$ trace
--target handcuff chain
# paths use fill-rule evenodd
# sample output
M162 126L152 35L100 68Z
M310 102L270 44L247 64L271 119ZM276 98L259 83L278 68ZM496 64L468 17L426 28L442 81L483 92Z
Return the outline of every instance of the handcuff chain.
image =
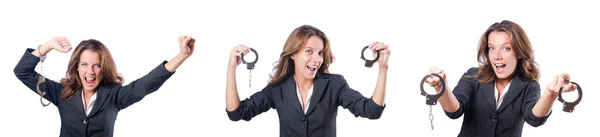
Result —
M39 84L42 84L40 83L45 82L45 77L42 75L44 74L43 71L44 62L46 58L45 54L44 56L43 54L40 58L41 63L40 64L40 78L39 76L38 81L36 87L37 85L37 91L36 91L40 96L40 103L41 103L43 107L45 107L51 104L51 102L50 102L46 104L43 101L43 97L46 93L47 92L42 92L39 88ZM39 48L38 49L39 51Z
M252 76L251 72L252 74L252 69L248 70L250 71L249 74L249 87L251 87L251 86L252 81L251 83Z
M431 126L432 131L434 128L433 121L434 117L432 113L432 105L428 105L430 106L429 109L430 111L429 118Z

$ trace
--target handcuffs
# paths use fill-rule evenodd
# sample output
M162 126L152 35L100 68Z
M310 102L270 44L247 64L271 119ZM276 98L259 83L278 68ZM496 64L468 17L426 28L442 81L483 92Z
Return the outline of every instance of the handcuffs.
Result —
M560 88L558 94L558 99L562 104L563 102L563 111L566 112L572 113L574 109L575 106L579 104L582 98L582 90L578 83L573 82L569 82L577 86L578 93L578 97L575 101L571 102L567 102L563 99L562 94L563 87Z
M422 79L420 89L421 91L421 95L426 97L426 104L430 106L429 109L430 110L429 119L431 124L431 128L432 130L434 129L433 122L432 105L436 105L438 100L440 97L440 96L444 94L446 86L445 81L442 76L433 73L428 75L427 75ZM427 79L428 78L433 78L434 75L440 79L440 84L442 85L441 90L439 93L435 94L429 94L425 92L423 85Z
M378 51L377 50L376 56L373 60L369 60L365 58L364 53L365 50L368 49L368 46L365 46L362 50L361 55L361 59L364 60L365 60L365 67L367 67L371 68L374 63L378 61L380 52Z
M52 102L44 103L43 100L43 96L47 93L40 90L40 84L44 83L45 81L45 77L43 75L43 63L46 58L46 56L41 54L41 51L40 53L40 61L41 61L40 65L40 69L41 73L38 79L38 81L36 85L36 91L39 96L40 94L40 103L41 103L43 107L49 106L51 103ZM38 53L40 49L38 45Z
M247 65L247 69L250 71L249 76L249 87L251 87L251 81L252 77L251 72L254 68L255 65L258 60L259 57L255 49L251 48L249 49L255 54L255 58L254 61L250 62L246 61L242 56L242 62Z

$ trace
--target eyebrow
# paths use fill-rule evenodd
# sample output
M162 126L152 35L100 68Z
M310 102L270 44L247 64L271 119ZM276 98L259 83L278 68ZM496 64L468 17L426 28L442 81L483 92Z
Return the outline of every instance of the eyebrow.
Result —
M506 42L500 45L500 46L508 44L510 44L510 42ZM490 45L495 46L493 44L489 43L487 44Z
M308 46L305 48L312 49L314 50L315 49L309 46ZM318 51L323 51L323 49L322 49Z
M101 62L91 63L80 61L79 64L101 64Z

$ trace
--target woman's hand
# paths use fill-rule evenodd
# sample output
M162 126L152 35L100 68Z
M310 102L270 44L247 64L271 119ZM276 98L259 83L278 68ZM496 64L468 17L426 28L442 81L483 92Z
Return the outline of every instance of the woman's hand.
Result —
M38 49L31 53L38 57L44 56L45 55L50 51L53 49L62 53L66 53L70 51L72 48L69 40L65 37L54 37L44 44L39 47Z
M186 57L187 57L191 56L194 50L195 43L195 39L190 36L181 36L178 38L178 42L181 50L180 53L180 54Z
M437 93L441 92L441 86L442 86L439 78L434 76L426 79L426 83L430 86L435 88ZM436 74L440 75L444 79L444 83L448 83L446 79L446 77L445 73L442 69L435 67L431 67L429 70L429 74Z
M383 43L384 42L375 42L371 44L370 43L369 47L373 52L373 56L376 56L377 53L375 52L379 51L380 56L378 60L378 64L380 65L380 68L388 68L388 60L391 53L392 52L388 49L388 45Z
M242 57L248 53L249 51L250 53L250 49L248 46L244 45L239 45L235 47L234 47L231 52L230 55L229 64L229 68L231 69L235 69L242 61Z
M547 84L547 88L551 95L556 98L558 95L560 88L563 87L563 92L570 92L575 90L576 88L577 90L577 85L570 83L570 75L565 73L563 74L561 74L554 77L552 81L551 81Z

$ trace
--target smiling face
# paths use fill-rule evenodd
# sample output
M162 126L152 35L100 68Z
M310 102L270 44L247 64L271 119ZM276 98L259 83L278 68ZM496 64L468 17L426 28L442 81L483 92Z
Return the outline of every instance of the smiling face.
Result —
M285 43L279 59L276 64L270 77L269 85L275 85L279 83L289 76L293 74L296 80L313 80L316 76L317 73L329 73L328 67L333 61L334 59L328 37L322 31L315 27L308 25L303 25L298 27L291 32Z
M107 47L100 41L93 39L88 39L80 42L73 52L68 63L67 76L60 81L64 89L63 93L60 98L63 99L68 99L73 97L78 92L83 90L85 92L92 92L96 91L99 85L106 85L123 84L123 78L117 71L115 63Z
M502 22L497 22L489 26L489 28L481 35L478 46L477 57L479 68L476 74L470 77L476 78L478 83L489 83L498 80L511 80L513 76L518 76L526 79L535 80L539 80L540 76L539 66L537 64L534 58L533 46L523 28L511 21L507 20L503 20Z
M101 60L100 55L99 53L89 49L88 50L84 50L80 55L80 61L79 61L77 69L82 85L84 91L95 91L100 82L102 78Z
M307 40L303 47L294 54L291 57L295 65L295 74L296 78L303 79L314 79L318 70L321 66L323 62L323 53L324 43L322 39L316 36L310 36Z
M488 41L488 51L489 49L488 55L491 64L497 78L502 80L503 79L510 79L515 72L517 64L517 56L515 52L512 47L511 39L507 33L502 31L494 31L489 34Z

